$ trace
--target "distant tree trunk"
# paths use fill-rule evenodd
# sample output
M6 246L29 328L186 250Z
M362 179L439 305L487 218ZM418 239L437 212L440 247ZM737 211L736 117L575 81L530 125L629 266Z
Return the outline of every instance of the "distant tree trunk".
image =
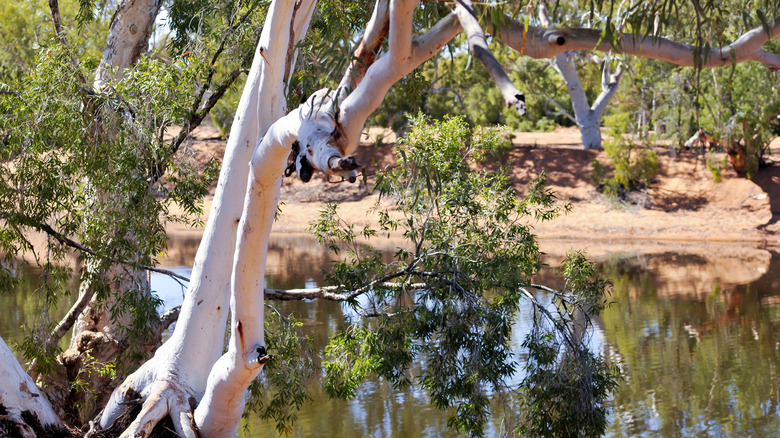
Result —
M133 65L147 49L149 41L162 1L158 0L124 0L118 6L111 20L106 41L99 66L97 70L94 85L97 90L102 89L108 82L121 78L123 71Z
M619 85L619 81L622 71L610 76L608 64L608 58L604 60L602 75L602 92L591 107L588 102L585 92L578 75L575 60L576 54L572 52L565 52L555 56L553 63L556 69L560 72L564 79L571 99L577 125L580 130L582 142L584 149L602 149L602 142L600 124L601 118L609 102L616 92Z

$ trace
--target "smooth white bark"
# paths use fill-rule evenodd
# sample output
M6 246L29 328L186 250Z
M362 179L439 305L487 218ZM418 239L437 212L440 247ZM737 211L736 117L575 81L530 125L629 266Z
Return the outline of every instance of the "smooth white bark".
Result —
M442 47L461 31L461 27L454 14L449 14L424 34L412 41L412 20L413 5L408 2L392 7L396 3L391 1L390 28L390 50L369 67L364 78L350 95L341 103L339 120L345 135L345 155L351 155L357 147L361 132L367 118L379 106L392 85L423 62L439 52ZM400 47L392 48L394 40ZM409 51L402 51L403 46Z
M491 77L501 92L508 107L514 107L521 116L526 113L524 95L516 88L490 50L487 41L484 31L478 21L476 16L476 12L470 0L455 0L455 5L454 12L468 37L469 47L471 51L478 60L483 63Z
M580 131L583 149L602 149L600 122L602 116L609 102L617 91L622 71L614 75L610 74L608 58L604 60L602 75L602 91L592 106L588 104L587 97L578 75L576 64L576 54L572 52L565 52L554 57L553 64L562 76L567 86L567 90L570 96L575 116L575 121Z
M58 427L62 426L60 419L54 412L47 398L40 391L33 380L22 368L13 353L1 337L0 340L0 405L4 406L11 416L16 416L24 411L31 411L44 427L51 426Z
M566 51L587 50L594 50L624 54L666 61L676 65L694 67L697 63L696 46L677 42L664 37L623 34L619 36L620 46L616 47L609 41L601 36L601 31L583 28L549 28L529 26L528 31L524 33L524 24L506 17L507 25L503 26L497 34L505 43L525 56L540 59L548 59ZM721 67L750 60L758 62L773 70L780 69L780 55L770 53L761 48L763 44L780 35L780 20L775 20L768 34L762 27L758 27L742 35L729 45L709 48L709 52L702 52L702 68Z
M145 400L143 411L126 433L144 433L170 410L178 433L189 434L192 428L187 416L190 405L198 402L205 392L208 378L221 355L224 344L224 332L230 301L230 282L237 230L247 186L248 164L258 141L275 121L284 114L286 104L283 91L284 70L291 36L295 45L305 34L314 9L314 0L306 0L299 3L294 23L290 23L296 3L287 1L274 1L270 8L233 123L209 219L195 259L191 279L173 335L157 352L115 391L100 420L100 426L105 428L112 424L125 409L125 400L139 396ZM187 411L175 413L173 408L159 409L169 403L170 393L176 396L173 406L180 410L185 404ZM218 415L223 406L207 404L203 409L211 409Z
M100 90L111 80L118 79L126 68L131 67L147 49L149 41L162 0L124 0L119 4L110 24L106 41L100 63L98 67L94 83L95 89Z
M298 128L302 120L297 109L275 123L264 137L251 160L248 187L243 204L243 212L239 226L238 242L232 271L231 296L231 333L228 350L215 365L209 377L206 393L195 412L195 421L202 436L229 436L234 433L244 409L244 394L249 384L259 373L263 364L270 358L266 354L264 338L264 278L269 238L278 202L281 180L292 145L298 136Z
M605 57L602 68L602 75L601 92L592 107L588 103L587 97L578 75L576 65L575 52L565 52L555 55L551 63L562 76L567 88L575 115L573 119L577 125L580 131L583 149L602 149L600 122L602 116L609 102L617 91L622 71L612 77L609 68L609 56ZM545 4L541 3L539 7L540 20L544 26L551 27Z

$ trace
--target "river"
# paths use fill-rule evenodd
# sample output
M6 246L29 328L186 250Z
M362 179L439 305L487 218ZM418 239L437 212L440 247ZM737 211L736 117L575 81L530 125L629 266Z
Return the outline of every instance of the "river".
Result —
M609 437L659 436L680 437L721 436L775 437L780 429L780 252L732 246L653 246L602 245L595 253L601 273L613 282L612 305L596 319L592 347L623 366L625 377L611 401ZM448 413L435 410L422 392L412 389L396 392L385 381L373 380L364 384L353 401L330 401L316 381L311 384L313 401L299 413L292 436L313 437L438 437L459 436L446 428ZM40 269L19 266L25 279L17 288L0 294L0 335L10 344L24 339L24 329L41 321L41 310L47 299L44 285L74 289L76 283L68 276L43 275ZM331 261L327 251L305 236L275 236L271 242L267 272L268 287L289 288L322 283L320 272ZM345 324L343 308L337 303L305 301L281 303L278 308L301 319L316 348L322 348L329 337ZM173 241L164 263L169 266L190 265L199 240L194 236ZM273 425L250 418L241 425L240 434L247 437L278 437ZM181 300L182 290L176 283L155 278L153 283L171 307ZM520 343L529 323L528 315L519 315L514 327L513 346L522 358ZM493 416L485 435L494 437L501 429L501 412ZM54 320L67 310L66 298L48 318ZM554 285L556 281L548 269L536 281ZM552 266L562 257L553 251L548 259ZM567 243L561 246L586 246L590 244Z

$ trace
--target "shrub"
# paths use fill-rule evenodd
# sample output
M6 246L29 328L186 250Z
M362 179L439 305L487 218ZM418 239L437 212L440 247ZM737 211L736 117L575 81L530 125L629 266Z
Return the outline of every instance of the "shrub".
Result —
M659 169L659 163L657 155L651 148L648 140L637 143L635 138L631 133L631 124L630 113L621 113L605 118L605 122L610 129L610 136L604 143L604 148L612 168L612 175L609 177L609 168L594 160L592 164L594 171L593 179L595 184L607 195L614 198L624 199L628 192L646 187L652 182Z

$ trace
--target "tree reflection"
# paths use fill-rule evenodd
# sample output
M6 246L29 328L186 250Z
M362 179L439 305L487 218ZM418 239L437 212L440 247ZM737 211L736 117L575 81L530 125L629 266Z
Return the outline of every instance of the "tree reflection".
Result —
M778 412L778 352L780 311L777 304L780 291L774 285L780 272L780 256L772 254L769 267L761 277L747 284L730 284L722 280L723 272L713 273L707 293L692 293L679 282L665 281L658 269L702 268L702 259L679 254L666 254L654 259L650 270L645 257L613 257L603 264L603 274L613 281L615 305L603 313L602 322L607 343L618 350L626 372L626 378L614 400L614 417L609 432L620 437L645 435L680 436L726 435L733 436L775 436L780 427Z

